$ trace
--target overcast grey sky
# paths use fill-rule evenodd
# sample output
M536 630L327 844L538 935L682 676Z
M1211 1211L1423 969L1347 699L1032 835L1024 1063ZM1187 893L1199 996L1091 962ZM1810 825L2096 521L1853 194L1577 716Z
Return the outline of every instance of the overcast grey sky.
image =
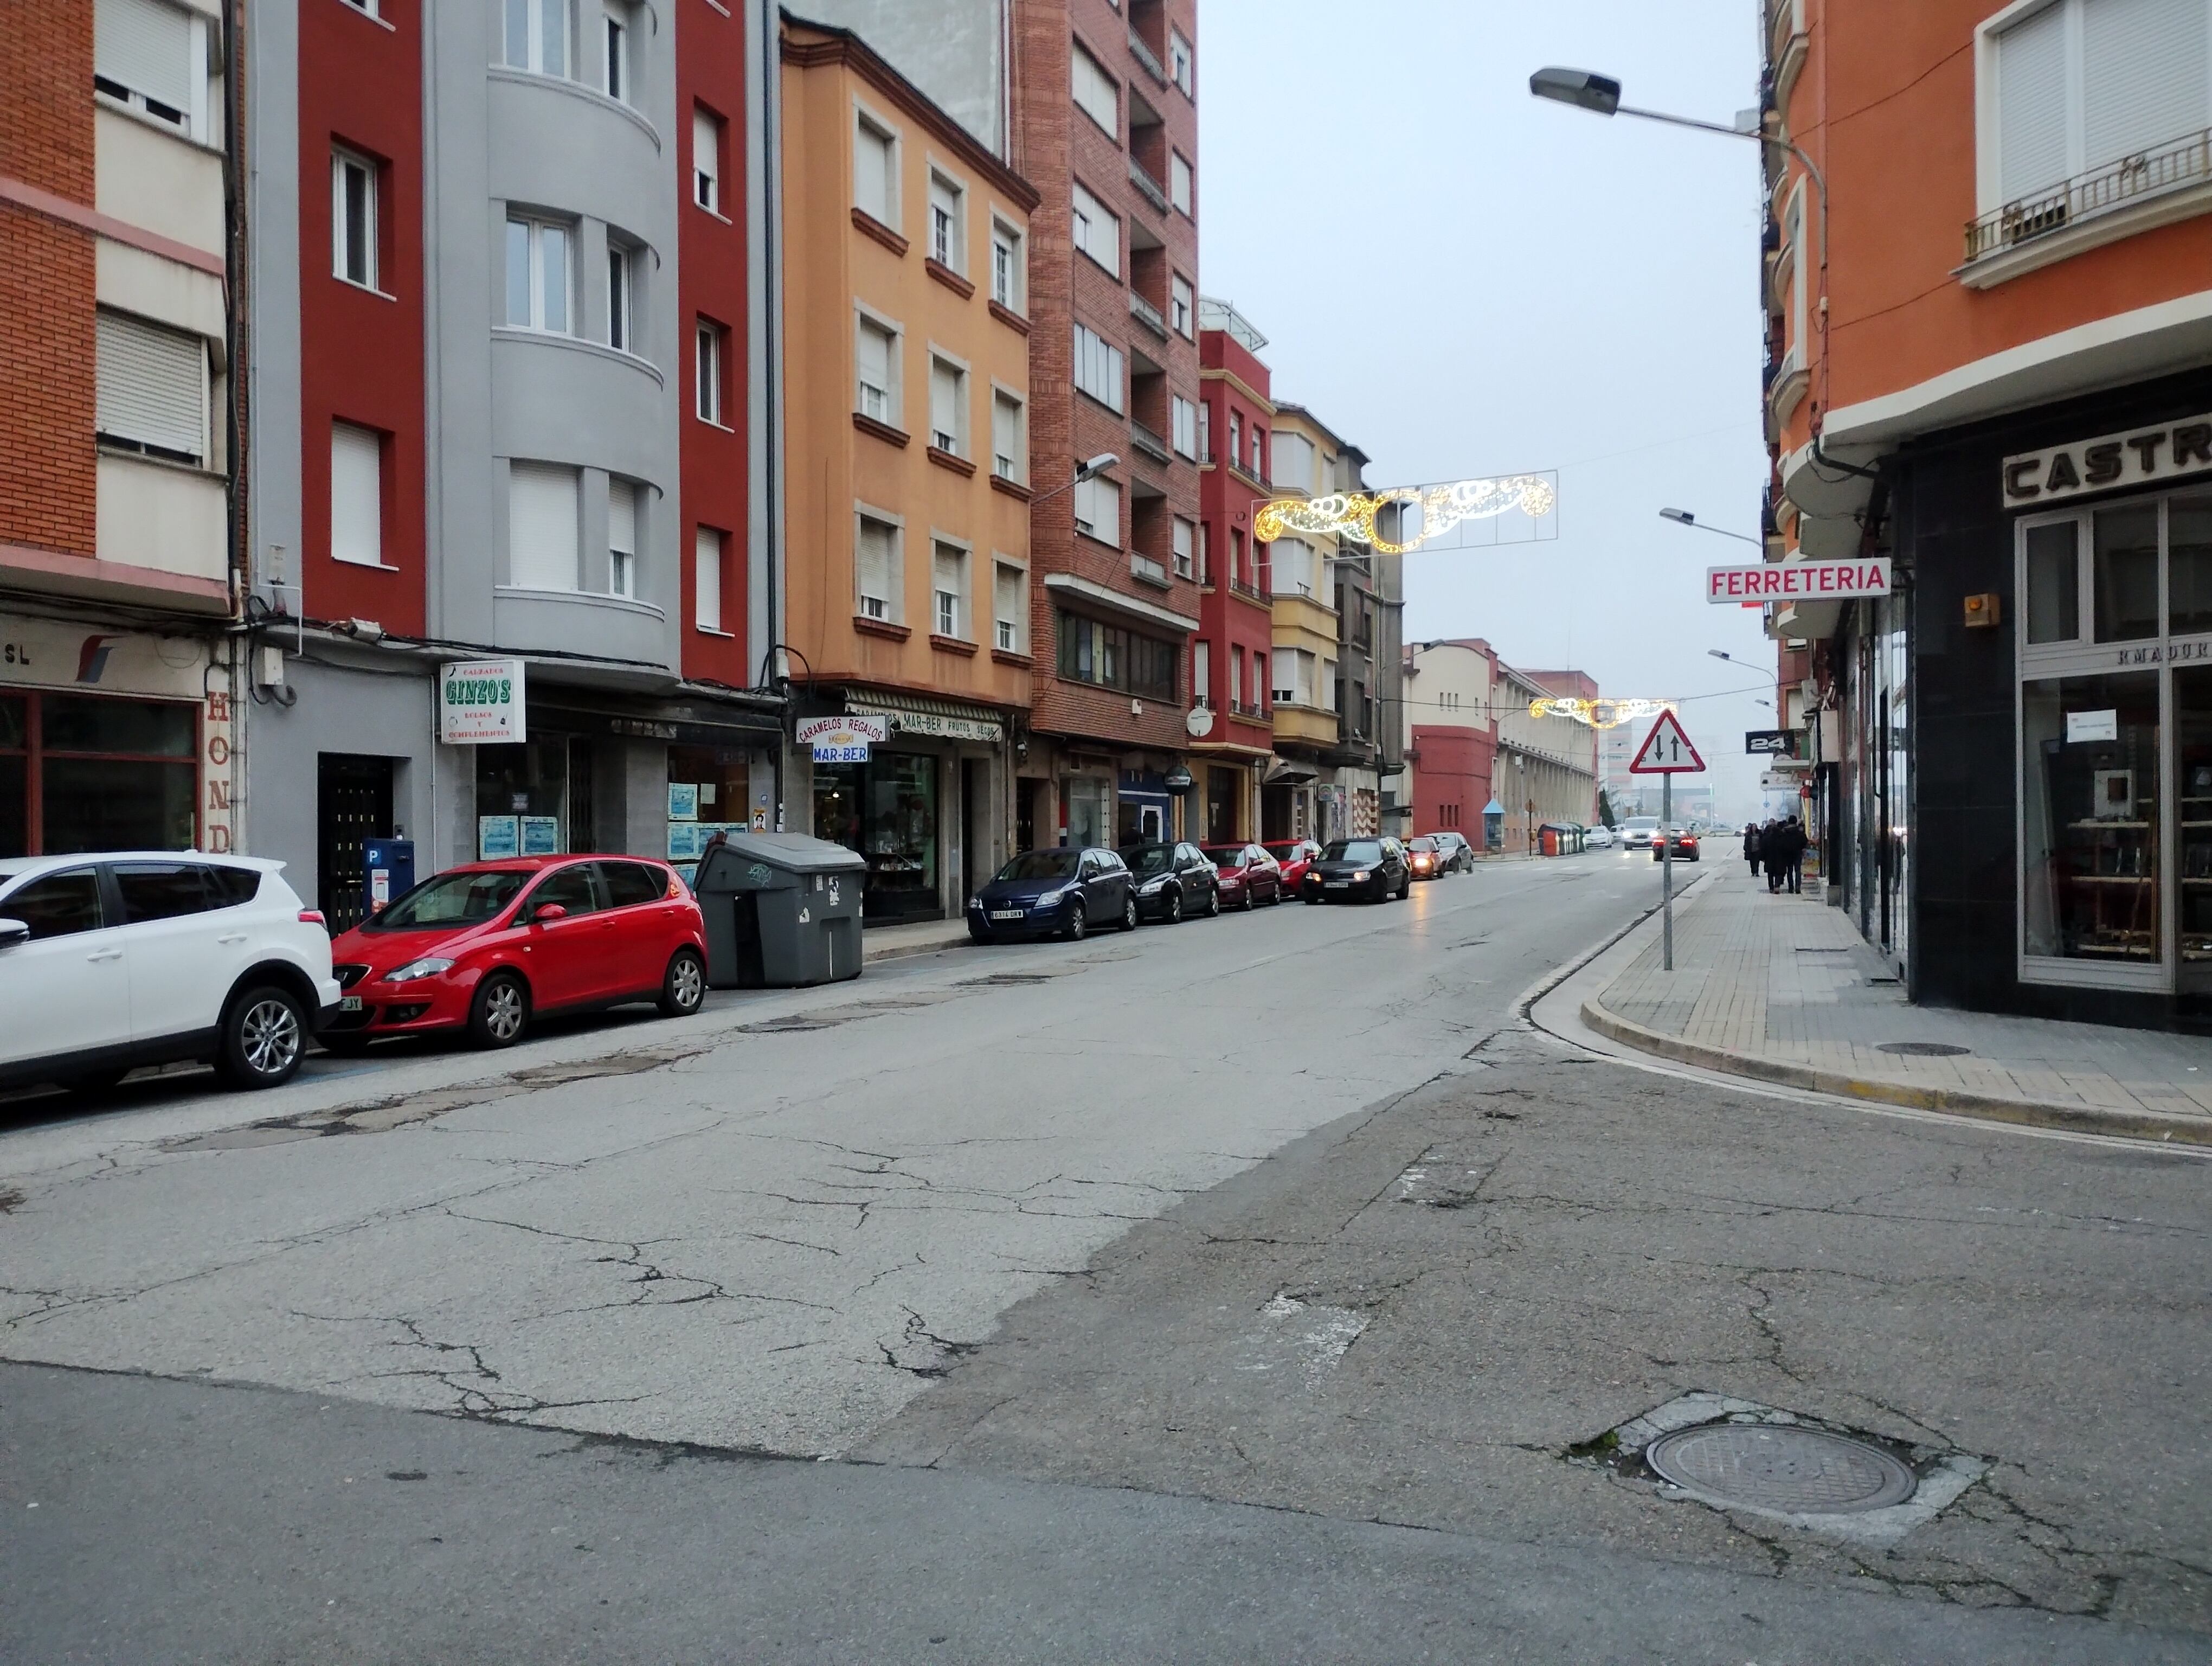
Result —
M1662 506L1684 507L1713 525L1755 535L1766 464L1759 428L1759 155L1753 143L1537 103L1526 91L1529 72L1549 63L1601 70L1623 81L1626 102L1726 123L1757 100L1756 0L1200 0L1201 289L1233 301L1266 336L1276 396L1304 404L1373 458L1367 477L1376 486L1556 468L1562 495L1557 540L1407 558L1407 637L1482 635L1511 664L1587 670L1607 695L1692 697L1771 679L1774 658L1753 612L1708 606L1701 591L1706 565L1758 557L1753 547L1661 521ZM1750 814L1759 771L1743 754L1742 732L1774 724L1765 687L1739 696L1687 699L1681 714L1727 808ZM1711 648L1749 662L1748 674L1706 655Z

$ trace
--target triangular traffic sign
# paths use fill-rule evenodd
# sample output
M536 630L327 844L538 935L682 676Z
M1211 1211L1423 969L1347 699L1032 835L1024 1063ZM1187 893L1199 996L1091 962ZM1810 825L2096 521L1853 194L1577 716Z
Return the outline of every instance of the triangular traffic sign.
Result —
M1631 773L1645 774L1704 773L1706 767L1672 711L1663 709L1630 764Z

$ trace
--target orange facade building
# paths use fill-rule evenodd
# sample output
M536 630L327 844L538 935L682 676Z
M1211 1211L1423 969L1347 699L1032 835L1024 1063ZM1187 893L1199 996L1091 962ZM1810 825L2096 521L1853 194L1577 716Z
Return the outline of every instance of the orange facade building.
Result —
M1897 593L1886 601L1799 605L1773 620L1788 665L1788 721L1809 730L1813 812L1826 848L1831 894L1901 966L1915 998L1936 1003L2148 1025L2187 1024L2212 1012L2212 11L2200 0L1766 0L1769 217L1765 261L1771 551L1785 560L1890 556Z
M1034 190L852 33L788 21L783 31L786 429L787 623L802 736L811 718L870 717L883 735L865 762L818 763L792 799L811 807L811 830L866 855L869 922L952 915L1011 850L1014 768L1031 696L1029 443L1030 352L1025 267Z

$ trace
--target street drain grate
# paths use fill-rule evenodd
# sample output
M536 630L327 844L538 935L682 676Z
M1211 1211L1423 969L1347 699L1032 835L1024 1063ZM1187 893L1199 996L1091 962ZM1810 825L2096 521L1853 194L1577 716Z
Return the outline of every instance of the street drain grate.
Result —
M1649 1444L1644 1461L1661 1478L1711 1503L1794 1514L1839 1515L1881 1510L1906 1502L1917 1489L1913 1470L1887 1453L1862 1442L1806 1426L1728 1423L1675 1431Z
M1971 1049L1966 1047L1945 1043L1921 1041L1905 1041L1878 1044L1875 1049L1891 1055L1913 1056L1955 1056L1969 1055Z

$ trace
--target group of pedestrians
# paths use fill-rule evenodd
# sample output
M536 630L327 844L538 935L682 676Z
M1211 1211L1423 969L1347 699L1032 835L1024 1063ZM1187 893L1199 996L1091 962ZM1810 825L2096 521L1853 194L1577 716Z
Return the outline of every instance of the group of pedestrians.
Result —
M1762 824L1747 823L1743 835L1743 854L1753 876L1757 877L1764 867L1770 893L1781 892L1785 885L1790 895L1800 893L1802 861L1809 840L1798 818L1794 816Z

